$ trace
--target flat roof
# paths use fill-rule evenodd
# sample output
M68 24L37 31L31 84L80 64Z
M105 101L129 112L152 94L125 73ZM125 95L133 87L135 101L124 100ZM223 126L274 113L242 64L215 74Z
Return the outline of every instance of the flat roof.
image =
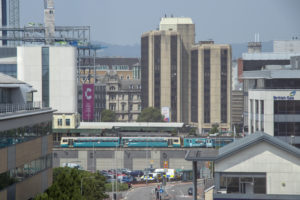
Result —
M242 77L242 79L300 79L300 70L294 70L290 69L292 70L264 70L248 71L244 71Z
M300 56L300 53L281 52L263 52L261 53L243 53L242 55L242 59L245 60L290 60L290 57L295 56Z
M169 122L171 123L165 122L80 122L78 129L111 129L114 127L131 127L135 128L142 127L149 127L149 128L153 127L160 128L158 127L165 128L179 128L183 127L184 123L175 123Z
M160 24L161 25L169 25L173 24L171 25L180 24L193 24L193 22L191 18L187 17L163 17L162 19L161 17Z

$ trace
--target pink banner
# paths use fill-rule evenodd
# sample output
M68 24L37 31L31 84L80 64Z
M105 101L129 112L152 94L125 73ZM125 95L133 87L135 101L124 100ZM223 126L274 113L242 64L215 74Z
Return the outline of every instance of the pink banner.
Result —
M92 121L94 118L94 84L83 84L82 87L82 97L83 95L82 102L82 117L83 121Z

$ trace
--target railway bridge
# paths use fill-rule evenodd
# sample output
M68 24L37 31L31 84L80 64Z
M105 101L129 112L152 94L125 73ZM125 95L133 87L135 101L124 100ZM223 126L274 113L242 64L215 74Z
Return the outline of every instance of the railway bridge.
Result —
M192 162L186 161L185 156L189 149L185 148L119 148L121 147L114 148L62 148L58 147L53 149L53 166L56 167L63 166L63 163L75 163L81 166L85 170L91 171L112 169L117 168L127 168L133 170L143 170L150 167L157 168L162 168L166 167L175 169L192 170Z

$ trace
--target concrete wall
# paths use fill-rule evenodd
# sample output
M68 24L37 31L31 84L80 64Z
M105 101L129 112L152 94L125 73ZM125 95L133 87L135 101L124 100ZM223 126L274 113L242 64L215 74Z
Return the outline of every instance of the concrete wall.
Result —
M204 128L207 129L211 128L213 124L218 123L220 128L231 129L231 56L231 49L230 45L214 44L200 44L202 45L197 45L192 48L192 50L198 50L198 122L197 124L200 130ZM204 103L203 99L204 95L204 79L203 81L204 73L204 49L210 49L210 123L204 123ZM227 60L227 123L221 123L221 49L228 49Z
M186 153L186 149L172 149L172 150L164 148L149 149L127 148L126 149L120 148L117 150L114 148L95 148L95 153L93 154L93 148L75 149L66 149L57 148L52 152L54 153L53 162L54 167L58 167L63 165L63 163L76 163L80 165L86 170L92 171L95 170L105 170L115 168L128 168L134 170L142 170L146 168L150 167L150 165L155 168L163 168L164 164L164 160L168 162L169 168L180 169L192 169L192 163L185 160L184 158Z
M266 190L267 194L300 194L300 158L293 155L270 144L265 142L260 143L242 150L238 153L229 157L215 162L215 172L239 172L266 173L266 182L267 186Z
M61 113L73 113L77 112L77 93L76 74L77 68L76 59L77 57L76 48L72 47L63 47L49 46L49 104L53 109L57 109ZM21 46L17 48L17 69L18 79L30 84L32 87L38 91L34 93L34 101L42 101L42 46L30 47L26 46Z
M161 49L160 60L161 58L160 69L161 77L160 82L161 86L160 87L160 101L161 107L170 107L170 119L172 118L171 99L171 36L177 36L177 97L177 123L183 120L182 114L181 109L182 111L182 90L183 86L188 91L188 84L182 85L182 73L181 75L182 69L182 40L180 34L175 31L169 31L165 30L163 31L153 31L143 34L143 36L149 36L149 59L148 64L149 68L148 81L148 103L149 107L154 107L155 104L154 99L154 90L155 86L154 79L154 59L155 61L154 54L154 37L157 35L161 36L161 43L160 45ZM186 113L189 110L185 110ZM184 66L187 68L187 65Z

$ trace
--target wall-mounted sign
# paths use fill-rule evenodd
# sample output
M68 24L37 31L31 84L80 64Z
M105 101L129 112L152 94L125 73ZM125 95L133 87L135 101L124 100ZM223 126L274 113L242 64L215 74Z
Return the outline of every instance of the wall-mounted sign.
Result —
M273 100L294 100L294 97L296 93L295 89L294 91L290 92L289 95L290 96L273 96Z
M83 84L82 87L82 107L82 119L85 121L92 121L94 117L94 84Z

